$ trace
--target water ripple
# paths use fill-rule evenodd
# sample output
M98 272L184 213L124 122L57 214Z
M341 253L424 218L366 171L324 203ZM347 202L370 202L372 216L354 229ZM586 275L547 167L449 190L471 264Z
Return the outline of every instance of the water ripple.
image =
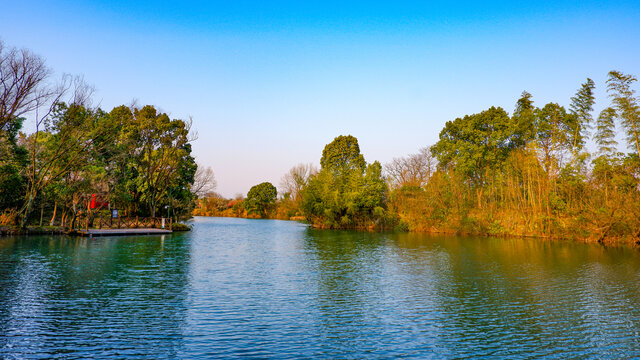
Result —
M191 233L181 235L86 239L56 237L0 238L0 358L102 358L172 359L177 358L381 358L640 358L640 260L633 249L606 248L582 244L541 242L533 240L473 238L315 231L293 222L201 218Z

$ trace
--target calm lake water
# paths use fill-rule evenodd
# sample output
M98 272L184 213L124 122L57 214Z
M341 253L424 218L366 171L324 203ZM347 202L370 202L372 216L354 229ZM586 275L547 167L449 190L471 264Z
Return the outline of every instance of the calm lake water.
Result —
M0 358L207 358L230 357L287 358L474 358L483 357L640 358L640 252L631 248L609 248L593 245L535 240L366 233L312 230L296 222L215 218L195 218L193 232L168 236L113 237L89 239L58 237L26 237L0 238Z

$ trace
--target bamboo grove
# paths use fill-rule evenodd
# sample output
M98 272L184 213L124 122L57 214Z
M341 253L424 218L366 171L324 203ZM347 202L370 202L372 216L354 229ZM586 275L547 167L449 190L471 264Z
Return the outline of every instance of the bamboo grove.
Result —
M596 84L590 79L580 86L566 108L554 102L537 106L532 95L524 91L517 101L512 115L498 106L445 123L436 143L408 156L397 158L383 167L377 162L368 165L360 153L356 137L340 135L324 149L319 170L310 165L296 165L282 178L279 200L273 195L259 213L245 210L242 197L230 200L215 196L200 199L195 215L246 216L305 219L320 228L391 229L407 231L569 238L604 242L622 239L636 241L640 238L640 100L635 93L636 77L611 70L605 84L609 100L601 112L594 114Z

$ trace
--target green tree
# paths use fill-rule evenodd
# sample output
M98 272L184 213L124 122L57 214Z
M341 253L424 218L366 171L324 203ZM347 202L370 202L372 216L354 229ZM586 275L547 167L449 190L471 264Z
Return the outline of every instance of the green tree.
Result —
M636 154L640 159L640 110L639 101L635 96L635 90L630 87L637 81L637 77L630 75L626 75L617 71L610 71L607 83L607 89L612 100L623 127L626 131L627 135L627 139L631 148L635 148Z
M257 214L263 217L267 217L269 211L272 209L275 204L277 196L277 189L270 182L264 182L254 186L250 189L244 202L245 209L251 214Z
M488 178L492 172L500 168L512 150L521 144L513 140L522 138L522 134L516 131L518 127L514 125L506 112L501 108L492 107L480 113L466 116L447 122L444 129L440 133L438 142L433 146L432 151L437 158L440 168L454 170L465 175L469 182L476 190L478 206L482 207L482 198L483 188Z
M596 132L594 139L601 154L611 156L616 152L617 142L615 139L615 120L617 116L616 111L614 108L609 107L601 111L598 117L597 122Z
M190 140L189 135L191 123L180 120L171 120L167 114L158 112L153 106L148 105L140 109L133 109L133 121L126 129L128 140L132 144L136 144L132 155L136 159L129 165L133 167L132 172L135 176L134 185L139 197L152 217L155 217L161 202L171 202L171 196L170 189L176 185L187 186L179 183L184 174L181 170L185 162L192 162ZM194 174L189 175L192 184ZM193 168L195 174L195 162Z
M322 169L326 169L332 172L342 174L346 174L352 170L356 170L363 171L366 165L363 155L361 154L358 142L356 138L350 135L344 136L341 135L335 138L332 142L325 146L320 163Z
M23 195L26 190L26 179L24 172L28 162L28 157L27 149L23 146L18 144L18 133L22 126L23 118L18 118L6 125L6 131L0 131L0 209L17 209L22 203Z
M567 113L565 108L555 103L549 103L540 109L536 109L535 116L535 139L537 147L541 151L543 166L545 170L550 178L558 170L562 159L565 152L571 149L571 137L575 120L575 116Z
M102 111L89 109L82 105L57 103L51 117L47 124L47 131L37 131L29 137L28 142L30 157L30 162L27 173L27 189L24 202L20 212L22 214L21 225L24 226L32 209L34 201L41 191L52 183L65 176L75 169L87 166L91 152L97 151L98 144L108 143L113 134L109 130L106 124L107 115Z
M587 132L593 119L592 113L595 100L593 92L595 88L595 83L589 77L577 92L575 96L571 98L570 110L575 118L572 125L573 130L570 136L570 140L572 148L572 152L574 160L583 147L588 134Z
M532 99L532 95L524 90L516 104L515 110L512 117L512 123L514 127L514 132L512 142L515 147L523 147L535 137L535 112L536 108Z
M357 139L352 136L340 136L325 147L321 161L322 169L310 177L302 192L302 210L305 215L314 225L330 228L362 228L377 224L386 215L384 210L386 195L388 191L386 183L382 175L382 166L377 162L367 165L359 149Z

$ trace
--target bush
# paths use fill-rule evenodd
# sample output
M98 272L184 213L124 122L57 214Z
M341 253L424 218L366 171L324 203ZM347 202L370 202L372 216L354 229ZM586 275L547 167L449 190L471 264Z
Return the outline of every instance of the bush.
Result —
M409 232L410 229L408 224L404 221L401 221L396 225L394 230L397 232Z
M174 223L172 226L172 231L190 231L192 228L188 225L180 223Z

